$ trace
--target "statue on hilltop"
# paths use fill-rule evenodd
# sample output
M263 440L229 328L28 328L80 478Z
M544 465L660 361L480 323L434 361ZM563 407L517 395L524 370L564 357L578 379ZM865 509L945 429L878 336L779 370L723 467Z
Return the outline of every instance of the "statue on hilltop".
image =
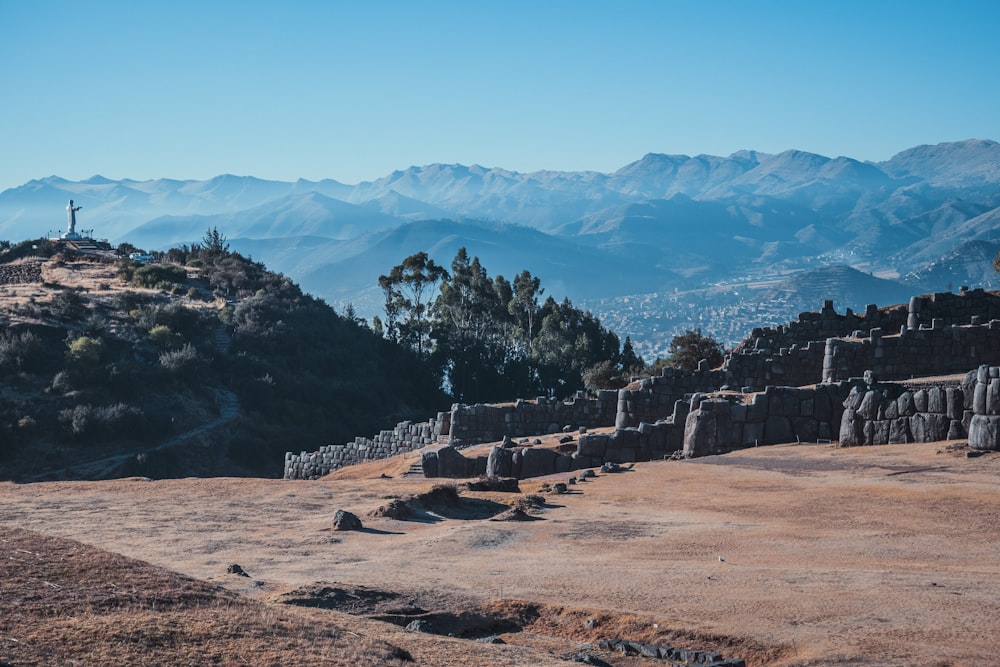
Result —
M68 219L68 229L62 238L71 239L77 238L78 236L75 230L76 222L76 211L80 210L83 206L74 206L74 201L70 199L66 208Z

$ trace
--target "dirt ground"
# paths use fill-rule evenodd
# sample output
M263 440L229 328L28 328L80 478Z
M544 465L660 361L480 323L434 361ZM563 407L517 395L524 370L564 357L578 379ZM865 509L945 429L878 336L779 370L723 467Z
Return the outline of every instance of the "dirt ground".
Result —
M256 602L274 602L295 589L361 587L401 595L412 609L457 611L491 607L500 615L529 615L523 631L501 634L505 641L526 651L508 664L542 664L604 638L618 637L712 650L759 665L995 665L1000 654L1000 453L971 458L940 443L841 449L823 445L791 445L755 448L691 461L652 462L569 486L570 494L547 496L530 521L493 521L483 518L482 507L507 505L569 475L521 481L521 494L463 492L459 505L426 508L408 521L368 516L390 500L428 491L434 481L400 475L412 461L401 460L356 467L322 481L206 479L0 484L0 526L68 538L200 580L219 584ZM363 532L335 532L331 526L336 509L348 509L363 518ZM491 646L482 645L464 659L488 665ZM446 663L422 644L420 664ZM240 564L250 578L225 574L231 563ZM631 657L613 664L650 664ZM443 647L469 641L441 638ZM372 628L371 619L357 619L358 627Z

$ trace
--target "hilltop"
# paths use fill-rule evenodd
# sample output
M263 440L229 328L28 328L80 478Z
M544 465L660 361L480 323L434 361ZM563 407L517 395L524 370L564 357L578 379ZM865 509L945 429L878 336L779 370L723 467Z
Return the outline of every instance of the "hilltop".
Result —
M412 353L385 340L303 292L289 280L225 248L174 249L170 262L143 266L107 251L80 251L62 242L27 241L0 254L0 314L6 326L0 340L3 448L0 452L0 470L5 479L100 477L134 474L156 476L279 474L274 463L289 446L302 448L380 428L386 419L424 415L448 404L434 377Z

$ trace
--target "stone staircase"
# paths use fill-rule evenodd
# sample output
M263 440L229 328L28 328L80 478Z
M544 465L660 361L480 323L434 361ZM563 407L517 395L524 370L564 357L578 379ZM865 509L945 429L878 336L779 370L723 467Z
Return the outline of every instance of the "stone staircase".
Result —
M227 355L231 344L231 336L228 331L228 326L224 324L220 324L215 331L214 336L216 350L218 351L220 355Z
M69 242L69 245L80 251L95 251L99 249L92 239L77 239Z
M424 477L422 461L422 453L414 461L411 465L400 477Z

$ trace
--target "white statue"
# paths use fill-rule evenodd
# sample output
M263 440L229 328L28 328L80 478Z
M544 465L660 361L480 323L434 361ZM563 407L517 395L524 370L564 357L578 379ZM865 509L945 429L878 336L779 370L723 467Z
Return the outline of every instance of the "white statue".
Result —
M66 208L68 217L68 231L65 237L72 238L75 234L75 228L76 222L75 213L83 207L81 206L74 206L73 200L70 200Z

